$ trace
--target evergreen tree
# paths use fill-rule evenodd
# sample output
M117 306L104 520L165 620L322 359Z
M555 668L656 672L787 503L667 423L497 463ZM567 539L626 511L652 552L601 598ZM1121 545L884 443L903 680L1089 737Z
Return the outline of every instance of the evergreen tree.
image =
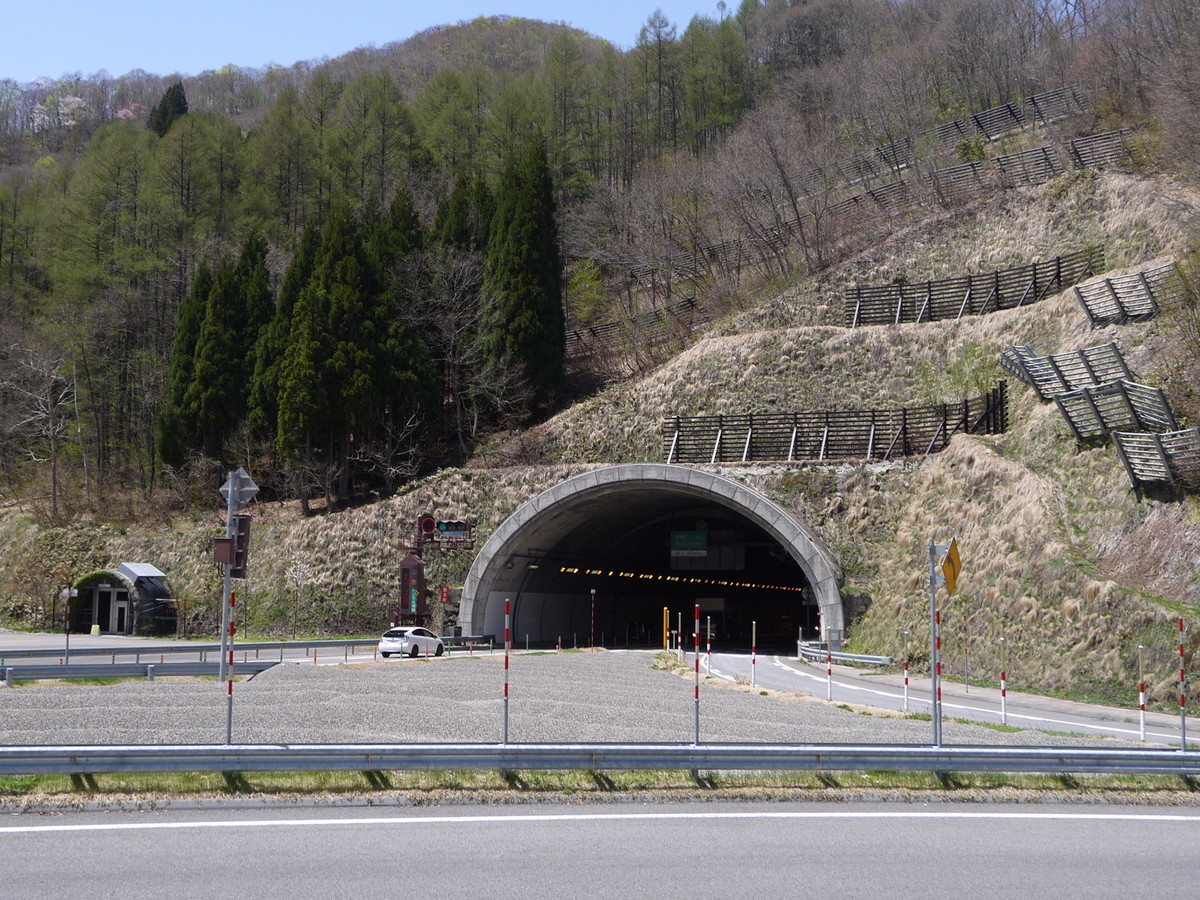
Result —
M168 394L158 425L158 440L162 461L173 466L180 466L185 461L187 450L196 444L196 435L190 418L185 412L185 398L194 374L194 353L204 319L208 300L214 281L211 269L203 262L199 267L191 288L180 306L170 363Z
M344 208L334 213L323 233L310 280L300 292L293 312L290 337L279 368L277 447L281 455L296 466L321 473L330 502L350 496L357 476L353 466L364 462L392 472L396 455L404 451L397 439L403 423L422 419L428 411L430 391L426 383L431 366L428 350L416 334L401 323L357 220Z
M523 368L537 401L547 401L561 380L564 356L565 328L562 300L562 267L555 216L556 211L544 140L540 135L530 141L524 153L509 160L499 186L487 250L487 291L481 338L487 360L494 365L516 365Z
M223 260L218 268L209 297L196 348L193 378L185 397L185 408L198 431L198 442L208 456L223 458L225 440L232 430L247 414L251 379L254 370L253 349L259 333L269 321L272 303L266 267L267 244L261 237L254 235L247 238L238 261Z
M320 229L311 224L303 230L297 249L284 274L273 314L267 326L261 330L254 350L254 370L250 387L249 413L251 426L258 434L273 436L277 433L279 408L278 401L282 362L291 338L295 308L301 293L311 279L321 239Z
M460 175L456 180L451 194L439 203L433 227L433 233L443 244L460 250L483 251L487 246L490 224L495 212L495 200L486 182L481 177L472 181L465 175Z
M348 457L353 427L369 407L379 336L374 307L378 300L379 284L375 266L364 246L360 230L349 210L335 210L323 233L312 276L296 303L289 342L280 370L277 448L284 459L314 461L313 455L325 459L325 473L333 472Z
M369 240L372 252L384 276L400 261L423 247L425 240L425 234L411 193L407 187L401 187L395 194L387 212L370 230Z
M157 134L160 138L166 135L175 121L188 114L188 105L182 83L178 81L168 88L159 102L151 112L147 121L148 128Z

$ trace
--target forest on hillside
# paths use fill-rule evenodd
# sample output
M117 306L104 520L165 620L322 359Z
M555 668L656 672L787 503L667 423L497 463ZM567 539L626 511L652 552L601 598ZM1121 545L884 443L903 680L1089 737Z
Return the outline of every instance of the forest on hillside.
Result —
M335 59L257 70L232 67L187 78L141 72L66 76L54 82L0 83L0 497L25 503L54 521L111 507L115 497L181 507L208 496L224 468L244 464L269 496L333 506L384 495L432 468L463 461L488 433L528 424L587 387L564 379L565 329L637 315L663 300L625 279L631 266L735 239L766 241L780 213L818 221L843 187L832 163L911 137L941 122L1057 87L1075 85L1086 98L1086 129L1138 126L1153 137L1154 163L1191 177L1200 158L1193 137L1200 101L1197 0L807 0L745 0L728 15L673 24L654 11L627 52L561 25L511 18L481 19ZM818 228L760 257L753 273L708 275L688 291L726 297L834 262ZM971 159L980 149L966 140L956 147L917 146L928 165Z

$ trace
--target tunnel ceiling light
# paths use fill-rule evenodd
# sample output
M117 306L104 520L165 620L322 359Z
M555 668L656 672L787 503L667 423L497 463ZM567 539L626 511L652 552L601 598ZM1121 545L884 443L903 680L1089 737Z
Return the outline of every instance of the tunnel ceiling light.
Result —
M772 585L723 579L716 579L655 573L616 572L597 569L584 569L583 574L591 576L630 578L639 580L662 581L747 589L751 590L801 592L805 588L792 585ZM559 568L561 574L581 574L580 567L564 567ZM532 569L537 569L537 563L528 565Z

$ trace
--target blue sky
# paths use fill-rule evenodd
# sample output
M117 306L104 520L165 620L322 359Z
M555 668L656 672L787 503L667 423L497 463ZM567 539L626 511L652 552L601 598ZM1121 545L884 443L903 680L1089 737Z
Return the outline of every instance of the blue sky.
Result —
M6 36L0 51L0 77L24 83L39 77L54 78L77 71L86 77L103 69L115 77L138 68L158 75L193 75L231 63L250 68L337 56L359 46L388 44L434 26L468 21L482 15L510 15L570 24L627 49L635 43L638 31L657 7L682 32L694 15L719 16L716 0L606 0L572 4L547 0L450 0L420 3L409 0L191 0L115 0L109 3L86 0L19 0L3 15ZM727 0L729 14L736 11L738 0Z

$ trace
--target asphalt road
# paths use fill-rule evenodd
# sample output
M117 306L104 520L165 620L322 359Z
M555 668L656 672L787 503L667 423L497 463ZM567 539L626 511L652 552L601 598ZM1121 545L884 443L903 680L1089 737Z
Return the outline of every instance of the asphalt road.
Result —
M237 896L354 898L384 895L479 893L492 898L565 897L654 897L871 896L1004 898L1029 895L1075 898L1190 895L1200 854L1200 809L1072 808L943 804L713 804L573 807L457 807L337 810L174 811L135 815L85 814L0 819L0 854L8 881L27 900L73 896L139 898Z
M1096 735L1137 742L1142 734L1138 710L1077 703L1009 690L1002 709L999 687L969 686L942 679L943 718L998 724L1062 735ZM729 682L739 682L786 693L800 692L838 704L850 704L895 711L905 710L903 675L834 664L832 678L827 676L825 663L804 662L789 656L715 653L710 657L702 653L701 660L704 673ZM185 642L151 641L142 638L72 635L72 646L109 648L113 657L72 656L72 664L82 661L94 663L110 658L123 662L154 660L155 654ZM394 665L408 662L376 660L373 647L356 649L327 648L316 651L291 647L282 653L285 663L315 666L376 663ZM17 654L32 648L53 648L62 636L0 632L0 660L23 662ZM1180 718L1176 715L1152 712L1146 713L1146 743L1179 746ZM930 680L910 672L907 710L916 713L930 712ZM1189 718L1187 726L1190 745L1200 742L1200 719ZM255 659L257 652L235 649L235 660ZM451 656L459 659L476 651L452 650ZM502 651L478 651L480 656L502 657ZM55 665L57 658L41 658L37 664ZM273 659L280 651L262 651ZM182 657L172 654L161 658L177 660ZM691 666L689 653L684 660Z
M945 679L941 680L943 717L1062 733L1095 735L1137 741L1142 737L1139 710L1086 704L1008 690L1003 705L999 687L968 686ZM902 675L833 664L831 678L825 662L798 661L795 657L722 653L712 653L711 660L701 652L702 670L729 681L741 680L770 690L801 691L825 700L904 712L905 694ZM1179 746L1181 722L1178 715L1147 712L1145 742ZM931 710L931 680L910 672L907 711L928 714ZM1188 745L1195 746L1200 740L1200 719L1187 718Z

